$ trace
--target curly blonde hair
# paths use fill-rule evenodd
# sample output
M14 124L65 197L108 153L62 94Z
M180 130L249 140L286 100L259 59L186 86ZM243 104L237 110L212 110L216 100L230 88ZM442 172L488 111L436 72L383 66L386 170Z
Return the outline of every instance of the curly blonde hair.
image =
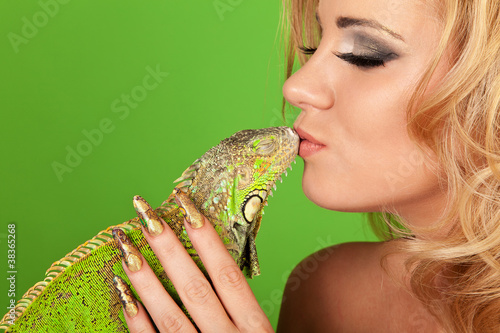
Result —
M385 240L405 238L401 250L409 254L407 267L411 274L411 287L413 292L440 321L446 330L452 332L500 332L500 0L440 0L438 13L443 26L441 39L433 60L417 85L408 107L408 132L413 139L425 149L431 149L437 157L444 172L442 181L448 189L448 208L446 216L436 223L436 227L449 226L449 231L445 238L437 240L408 237L409 229L405 222L396 216L385 213L370 215L370 221L375 233ZM283 30L287 34L285 42L287 59L286 78L290 77L297 62L301 65L307 61L307 56L297 51L300 46L318 46L322 31L314 17L319 0L283 0ZM447 52L454 57L448 60L451 68L438 87L423 98L429 82L438 64Z

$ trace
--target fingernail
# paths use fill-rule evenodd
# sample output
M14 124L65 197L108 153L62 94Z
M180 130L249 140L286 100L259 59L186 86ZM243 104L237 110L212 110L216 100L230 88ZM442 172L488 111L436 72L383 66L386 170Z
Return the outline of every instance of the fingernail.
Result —
M126 282L119 276L115 275L113 279L113 283L116 291L118 295L124 309L128 316L132 318L136 316L139 310L138 306L137 301L133 295L131 290Z
M139 196L135 196L133 201L135 209L138 215L140 222L149 233L151 235L156 236L162 233L164 229L162 222L160 219L150 206L143 198Z
M116 241L119 248L121 252L123 258L128 268L133 272L139 271L142 266L142 259L139 250L135 247L122 229L118 228L114 228L112 231L113 236Z
M203 215L199 212L194 204L190 198L186 194L176 187L173 191L177 205L181 208L182 211L185 216L186 221L191 225L191 227L195 229L200 228L204 225L204 219Z

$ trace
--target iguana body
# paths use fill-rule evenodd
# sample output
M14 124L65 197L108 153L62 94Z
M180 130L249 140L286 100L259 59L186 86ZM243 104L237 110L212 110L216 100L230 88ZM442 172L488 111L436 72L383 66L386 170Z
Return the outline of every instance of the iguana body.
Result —
M176 182L180 182L177 186L187 193L201 212L210 220L238 264L251 277L260 273L255 247L255 237L260 225L262 210L275 183L294 159L298 150L299 139L296 133L286 127L241 131L222 141L193 163ZM26 292L12 313L7 313L0 323L0 332L128 332L121 308L121 304L111 282L115 274L128 281L122 267L120 254L112 235L113 227L109 227L55 263L47 270L46 278ZM143 236L138 217L114 227L120 227L138 248L170 294L182 308L181 302L172 284ZM199 267L206 273L200 260L185 233L182 216L172 194L155 212L169 224Z

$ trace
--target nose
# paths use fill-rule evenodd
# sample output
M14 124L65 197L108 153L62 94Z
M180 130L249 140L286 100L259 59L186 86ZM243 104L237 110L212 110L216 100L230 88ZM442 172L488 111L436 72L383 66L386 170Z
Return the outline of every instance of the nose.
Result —
M287 79L283 87L283 93L286 100L293 105L304 110L310 109L327 110L334 106L335 98L335 92L333 88L333 82L329 79L321 60L313 55L297 72Z

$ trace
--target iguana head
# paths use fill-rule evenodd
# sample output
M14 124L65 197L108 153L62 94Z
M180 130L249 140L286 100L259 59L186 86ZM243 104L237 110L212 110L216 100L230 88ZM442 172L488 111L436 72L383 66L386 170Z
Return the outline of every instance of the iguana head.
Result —
M247 274L251 276L260 274L255 248L255 237L260 225L263 209L277 181L290 165L296 156L299 145L299 137L293 130L287 127L275 127L262 129L241 131L222 141L193 163L176 182L182 182L176 185L189 195L197 207L213 224L233 256L242 268L248 268Z

